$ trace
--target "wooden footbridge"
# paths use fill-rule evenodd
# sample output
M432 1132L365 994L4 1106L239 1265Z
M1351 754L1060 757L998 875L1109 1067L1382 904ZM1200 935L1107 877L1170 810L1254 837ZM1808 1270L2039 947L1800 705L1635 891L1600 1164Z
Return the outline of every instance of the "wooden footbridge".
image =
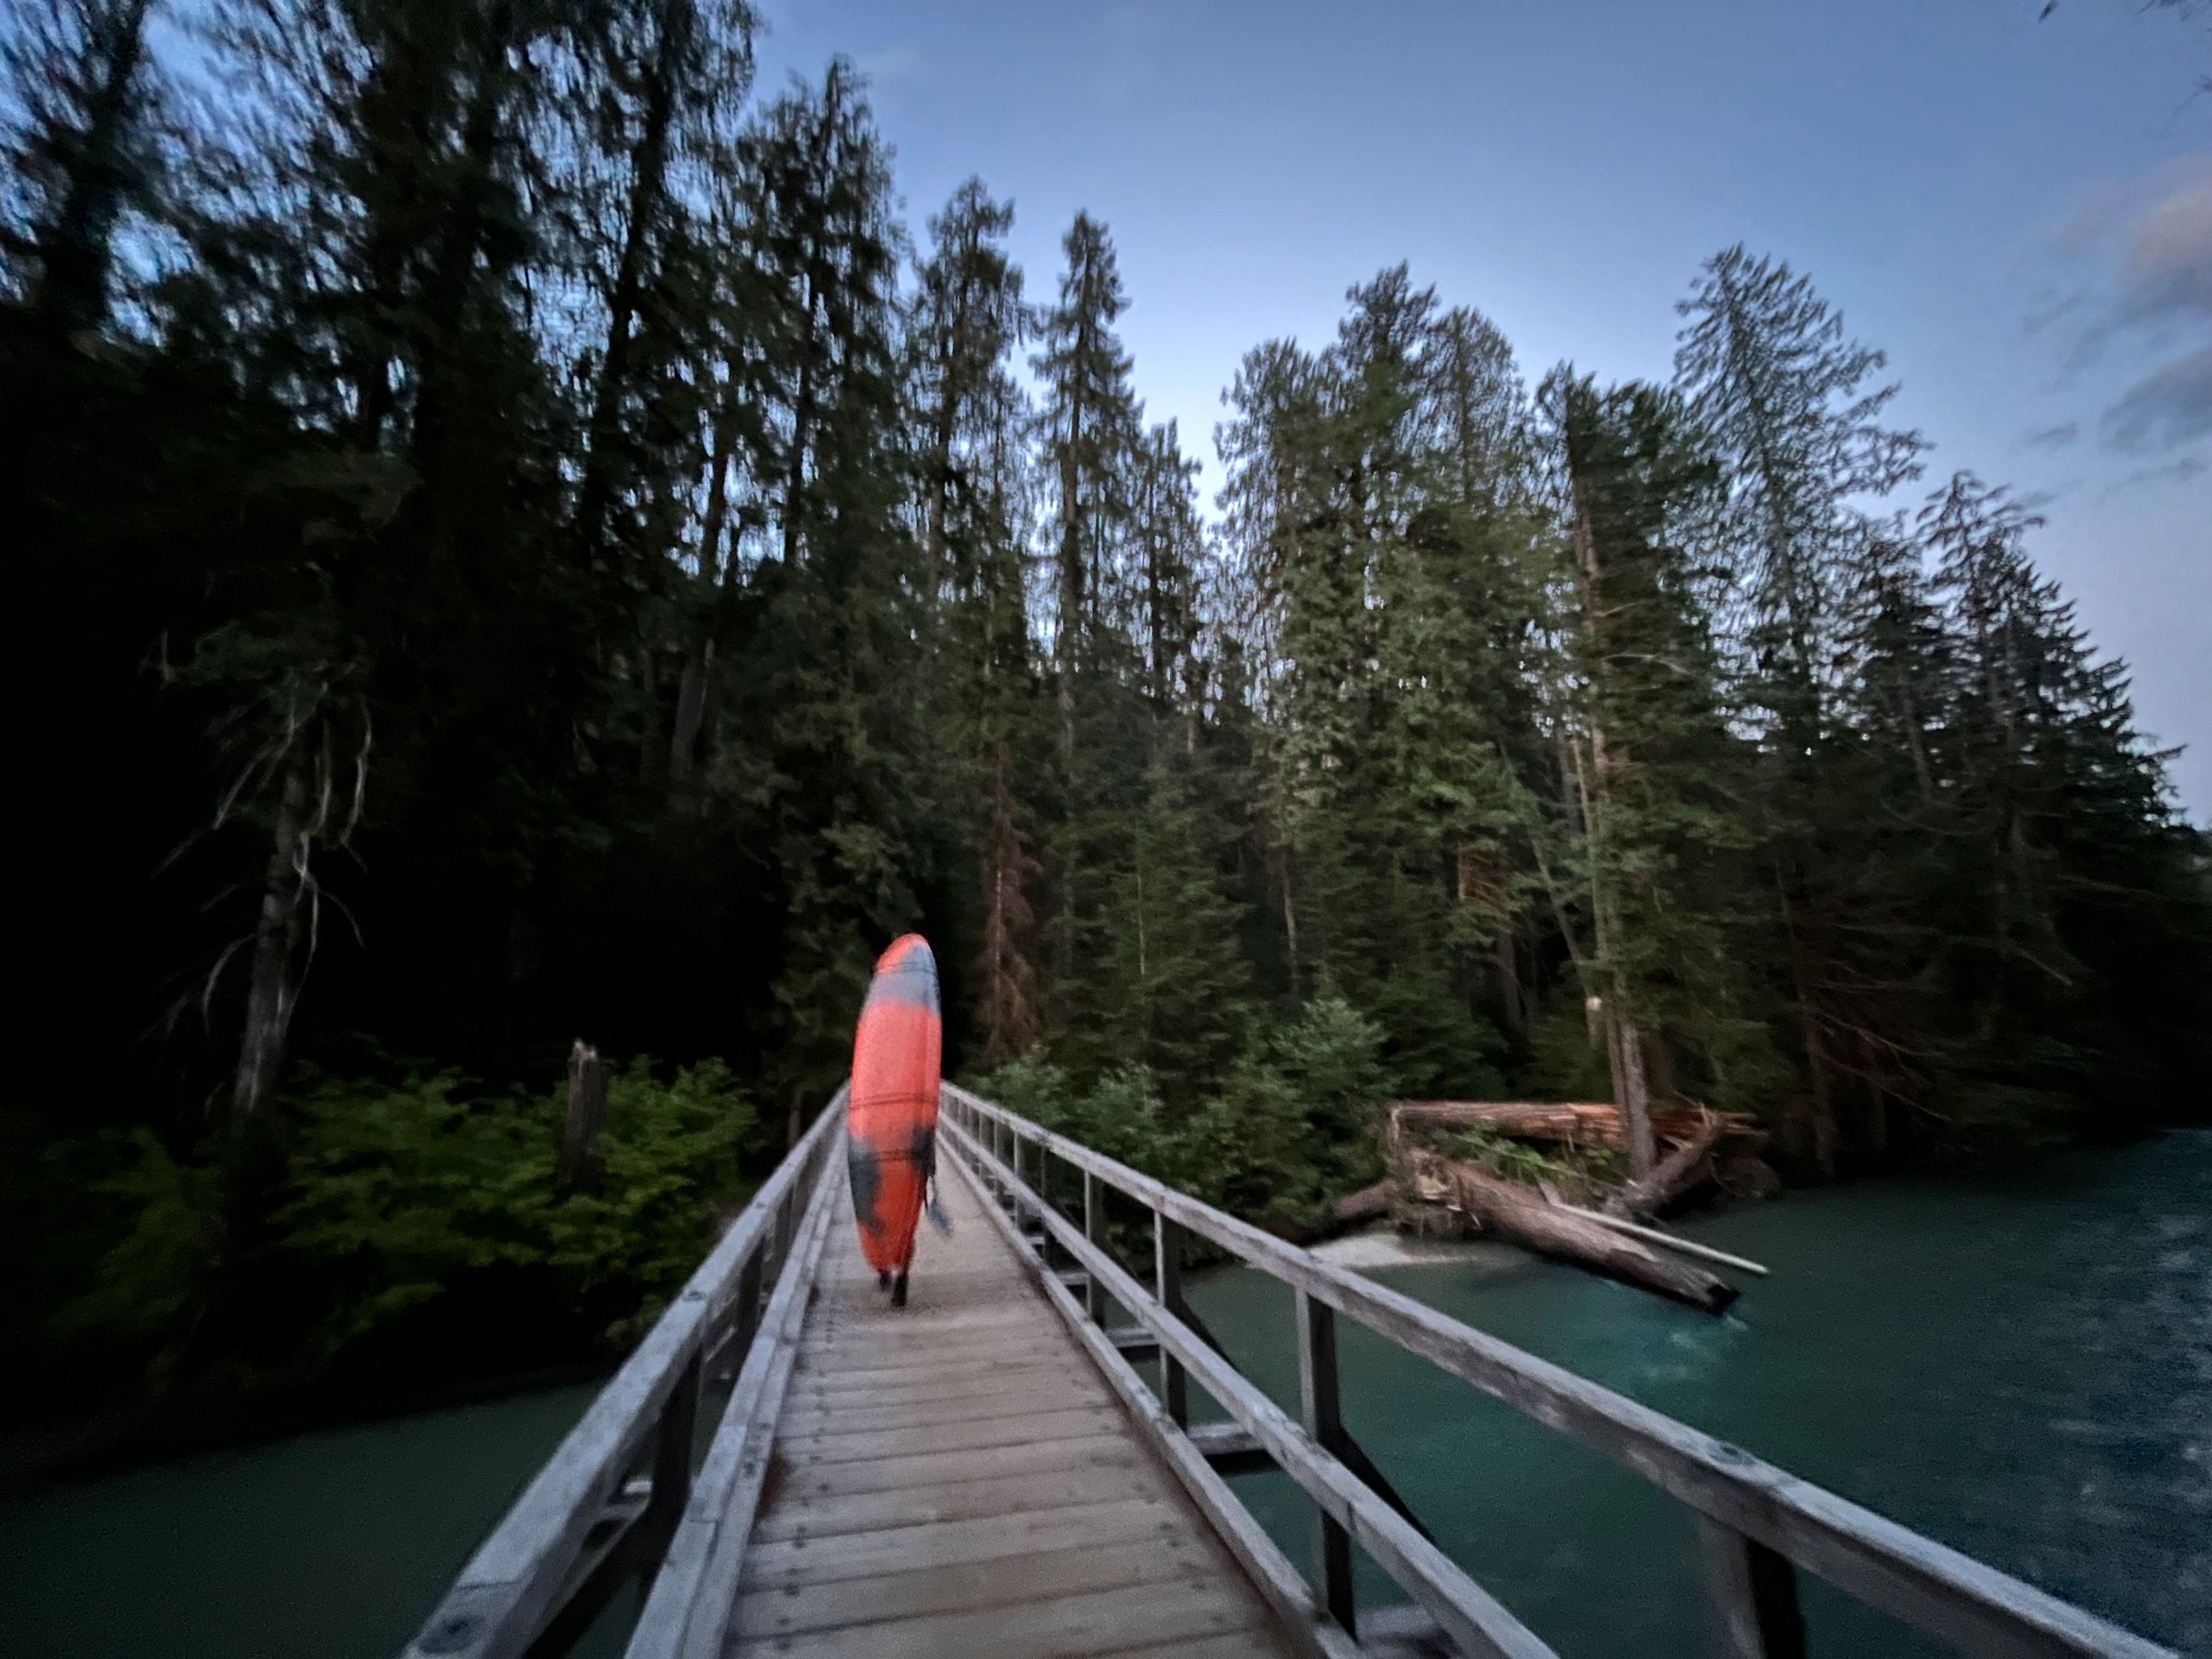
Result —
M1529 1659L1553 1654L1425 1530L1340 1422L1335 1322L1353 1321L1650 1481L1694 1511L1703 1545L1710 1652L1744 1659L1804 1654L1796 1576L1801 1569L1971 1655L2172 1656L2164 1650L1638 1404L1280 1241L949 1085L939 1127L940 1180L955 1232L925 1240L907 1309L890 1310L856 1252L844 1170L841 1092L473 1556L407 1650L409 1659L504 1659L568 1652L629 1585L641 1596L629 1659L750 1659L750 1656L1322 1655L1459 1653ZM1294 1419L1237 1370L1182 1295L1182 1265L1194 1237L1295 1290L1302 1413ZM1279 1548L1226 1486L1224 1473L1273 1465L1313 1500L1310 1575ZM1355 1544L1405 1590L1409 1606L1356 1609L1352 1588ZM1193 1385L1226 1411L1225 1423L1192 1422Z

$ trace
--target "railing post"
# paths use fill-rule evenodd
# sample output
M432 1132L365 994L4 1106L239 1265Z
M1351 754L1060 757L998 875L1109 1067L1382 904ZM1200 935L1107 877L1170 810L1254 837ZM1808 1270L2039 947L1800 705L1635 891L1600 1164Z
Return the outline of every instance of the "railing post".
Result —
M1322 1449L1334 1455L1342 1438L1334 1310L1301 1290L1296 1296L1303 1425ZM1348 1634L1356 1634L1351 1540L1346 1528L1316 1505L1315 1535L1316 1565L1328 1611Z
M726 1368L732 1376L741 1371L756 1335L762 1310L763 1250L754 1250L739 1273L736 1293L732 1334L726 1351L729 1355Z
M1153 1210L1156 1296L1163 1309L1181 1317L1182 1299L1181 1229L1158 1209ZM1172 1421L1179 1427L1188 1429L1189 1420L1187 1373L1183 1364L1162 1347L1160 1353L1164 1402Z
M1098 1177L1086 1170L1083 1176L1084 1220L1085 1236L1091 1244L1103 1252L1107 1249L1107 1224L1103 1187ZM1087 1313L1094 1324L1104 1324L1106 1294L1100 1275L1093 1271L1087 1275L1086 1300Z
M770 1279L779 1277L791 1244L794 1224L794 1200L801 1186L805 1184L802 1177L787 1189L778 1206L769 1264Z
M1698 1522L1707 1580L1707 1648L1715 1659L1804 1659L1806 1645L1793 1565L1788 1559L1725 1523L1699 1513Z
M641 1565L647 1581L659 1564L689 1502L692 1476L692 1456L704 1352L695 1353L684 1369L662 1411L656 1432L651 1475L652 1489L646 1512L638 1519L636 1536L647 1553Z

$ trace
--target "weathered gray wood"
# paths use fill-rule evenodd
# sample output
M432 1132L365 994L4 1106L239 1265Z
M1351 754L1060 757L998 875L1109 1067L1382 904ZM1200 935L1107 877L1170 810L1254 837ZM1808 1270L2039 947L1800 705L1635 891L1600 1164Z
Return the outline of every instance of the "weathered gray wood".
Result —
M1321 1448L1334 1455L1340 1451L1342 1435L1334 1311L1302 1291L1295 1295L1302 1420L1305 1431ZM1350 1535L1342 1523L1317 1505L1313 1519L1316 1572L1328 1611L1349 1632L1357 1635Z
M988 1655L993 1659L1072 1659L1073 1656L1101 1654L1147 1644L1186 1643L1210 1636L1244 1633L1249 1630L1247 1601L1216 1580L1182 1579L1133 1584L1036 1603L949 1613L882 1624L860 1624L807 1634L801 1645L775 1636L738 1643L727 1650L731 1659L803 1652L811 1659L883 1659L886 1654Z
M830 1136L843 1121L842 1088L813 1130L784 1160L471 1558L406 1650L410 1659L515 1659L550 1618L592 1529L693 1360L703 1351L734 1298L742 1267L757 1249L784 1194L814 1179Z
M1039 1259L1024 1255L1048 1301L1137 1423L1147 1429L1170 1469L1265 1596L1290 1638L1312 1659L1356 1659L1358 1646L1322 1611L1297 1570L1144 1384L1129 1364L1087 1317L1087 1313ZM945 1140L981 1186L988 1182L988 1153L956 1120ZM988 1201L983 1208L991 1223L1009 1240L1019 1241L1019 1221ZM1068 1225L1055 1213L1048 1225Z
M1401 1516L1179 1319L1159 1307L1130 1276L1063 1218L1046 1211L1042 1218L1064 1249L1105 1282L1109 1291L1153 1328L1164 1349L1180 1357L1198 1382L1259 1439L1276 1462L1390 1574L1415 1595L1468 1654L1512 1659L1556 1659L1552 1650ZM963 1150L979 1152L975 1142L966 1141Z
M607 1116L607 1076L605 1066L596 1049L578 1040L573 1045L569 1059L562 1145L556 1176L556 1191L564 1196L574 1192L594 1196L600 1192L605 1177L600 1143Z
M1194 1424L1186 1430L1191 1445L1217 1470L1224 1474L1258 1473L1273 1468L1273 1462L1258 1439L1239 1424L1231 1421Z
M1121 1436L1127 1419L1115 1405L1103 1403L1092 1407L1024 1412L1017 1415L1000 1414L963 1421L930 1415L925 1439L933 1455L1006 1444L1034 1444L1103 1435ZM805 1449L790 1455L793 1468L890 1458L914 1452L918 1437L914 1421L879 1431L850 1431L832 1418L805 1436ZM798 1425L786 1425L787 1437L793 1437Z
M981 1562L915 1564L890 1571L829 1583L741 1590L732 1618L732 1634L738 1641L828 1630L852 1625L909 1621L942 1613L1019 1608L1022 1620L1050 1619L1052 1606L1072 1596L1131 1585L1160 1585L1218 1576L1213 1552L1187 1531L1155 1531L1152 1536L1115 1540L1086 1539L1054 1549L1033 1549L1015 1556ZM888 1647L902 1644L895 1632L886 1632Z
M1147 1496L1035 1510L1016 1510L963 1521L887 1528L862 1532L772 1540L755 1540L748 1552L744 1583L746 1589L828 1583L935 1566L994 1561L1084 1544L1111 1544L1176 1528L1180 1511L1158 1497Z
M939 1400L961 1401L1052 1383L1081 1386L1090 1375L1072 1364L1067 1356L1054 1353L1021 1363L993 1364L981 1361L972 1369L947 1373L935 1372L908 1380L893 1376L871 1384L856 1384L819 1371L795 1382L788 1395L788 1409L794 1412L840 1410L866 1407L923 1406Z
M732 1644L740 1651L763 1626L793 1654L842 1650L862 1616L878 1651L927 1651L939 1637L979 1652L1021 1651L1038 1628L1060 1637L1066 1604L1158 1577L1162 1560L1175 1562L1238 1614L1223 1631L1265 1637L1266 1606L1118 1407L1099 1372L1075 1351L1054 1310L1042 1307L1027 1250L984 1220L998 1215L957 1156L945 1158L943 1197L957 1220L950 1242L926 1241L908 1309L890 1313L843 1235L805 1325L800 1369L828 1379L834 1368L882 1358L887 1342L902 1354L896 1366L876 1365L870 1387L791 1399L776 1437L776 1475L753 1527L736 1605L745 1625ZM960 1374L959 1419L949 1423L907 1396L940 1385L947 1370ZM1076 1517L1097 1517L1103 1505L1121 1506L1121 1523L1079 1529ZM999 1315L988 1327L969 1323L967 1310L981 1306ZM1029 1363L1055 1353L1081 1370ZM1109 1354L1115 1352L1104 1332L1086 1326ZM977 1372L978 1361L1012 1369ZM1136 1528L1133 1510L1153 1518Z
M1257 1633L1241 1633L1191 1640L1177 1640L1164 1644L1113 1649L1113 1659L1266 1659L1280 1652L1278 1644L1269 1638Z
M1133 1455L1126 1464L1077 1470L1060 1468L955 1483L922 1490L906 1489L812 1498L787 1492L754 1522L753 1545L938 1524L1091 1503L1103 1503L1157 1496L1157 1476L1140 1456Z
M1083 1176L1084 1225L1085 1235L1101 1250L1107 1249L1107 1224L1103 1185L1098 1177L1086 1171ZM1103 1326L1106 1317L1106 1296L1103 1286L1093 1278L1085 1287L1085 1306L1092 1323Z
M1794 1567L1785 1558L1717 1521L1700 1515L1698 1524L1705 1571L1708 1650L1715 1659L1805 1659L1806 1638L1798 1602Z
M854 1435L910 1427L919 1416L927 1419L933 1433L969 1421L1006 1419L1010 1410L1009 1389L964 1390L920 1402L903 1397L880 1404L855 1400L827 1409L801 1401L788 1393L779 1430L793 1442L822 1435ZM1112 1398L1101 1382L1072 1370L1016 1374L1046 1382L1057 1403L1055 1409L1077 1410L1114 1409Z
M954 1451L922 1451L856 1464L834 1463L792 1468L785 1489L799 1497L821 1497L944 1485L964 1480L981 1480L1043 1468L1115 1466L1143 1455L1121 1425L1107 1431L1031 1443L1006 1443Z
M727 1609L741 1571L744 1546L769 1462L774 1425L781 1410L837 1189L834 1166L815 1188L763 1320L763 1328L731 1395L717 1433L625 1651L628 1659L714 1659L722 1645ZM842 1113L836 1141L842 1146Z
M1579 1443L1606 1454L1702 1513L1733 1527L1870 1605L1976 1655L2176 1659L2170 1651L1613 1392L1442 1315L1379 1283L1350 1273L1078 1144L1024 1122L970 1092L947 1085L946 1092L987 1126L1021 1122L1021 1133L1073 1165L1097 1175L1182 1226Z
M1156 1209L1152 1212L1155 1255L1155 1295L1161 1306L1180 1314L1183 1309L1182 1236L1176 1224ZM1172 1420L1180 1426L1188 1426L1189 1420L1187 1374L1179 1359L1162 1352L1162 1397Z

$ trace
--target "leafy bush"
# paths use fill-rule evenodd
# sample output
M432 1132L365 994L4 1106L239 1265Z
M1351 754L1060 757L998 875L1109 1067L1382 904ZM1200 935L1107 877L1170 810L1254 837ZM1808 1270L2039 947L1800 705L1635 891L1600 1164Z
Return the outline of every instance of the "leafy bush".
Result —
M738 1197L741 1158L758 1139L757 1119L720 1060L705 1060L661 1085L643 1057L610 1081L602 1194L556 1195L556 1173L564 1110L562 1096L457 1098L465 1082L452 1073L386 1088L324 1079L302 1094L303 1136L293 1164L294 1197L283 1212L289 1247L345 1288L319 1328L317 1346L330 1357L447 1293L469 1277L506 1268L546 1279L555 1304L608 1316L599 1340L618 1346L648 1325L700 1260L714 1235L717 1211Z
M610 1081L602 1192L559 1196L555 1176L565 1108L562 1096L486 1095L453 1072L384 1085L307 1073L272 1127L282 1155L267 1171L182 1162L149 1133L76 1143L78 1159L110 1169L94 1186L117 1207L46 1333L63 1355L143 1377L156 1391L224 1371L234 1387L340 1376L356 1385L403 1365L422 1378L580 1358L627 1345L654 1319L709 1247L721 1217L746 1194L744 1161L762 1145L755 1114L722 1063L708 1060L660 1082L644 1058ZM258 1218L249 1237L235 1236L226 1221L233 1208Z
M1290 1231L1312 1224L1331 1195L1371 1181L1380 1167L1373 1129L1390 1085L1382 1057L1383 1030L1339 999L1323 999L1309 1005L1297 1020L1270 1035L1232 1066L1218 1090L1177 1109L1161 1098L1155 1079L1140 1066L1109 1073L1082 1091L1064 1067L1034 1055L1017 1059L977 1082L977 1091L1037 1123L1248 1219Z
M224 1239L222 1183L216 1170L179 1164L149 1131L141 1128L112 1139L129 1146L125 1166L94 1183L94 1191L121 1206L121 1232L97 1259L88 1290L62 1305L54 1319L54 1334L66 1342L83 1343L104 1350L151 1349L150 1366L157 1376L168 1371L205 1296L209 1277L221 1258Z

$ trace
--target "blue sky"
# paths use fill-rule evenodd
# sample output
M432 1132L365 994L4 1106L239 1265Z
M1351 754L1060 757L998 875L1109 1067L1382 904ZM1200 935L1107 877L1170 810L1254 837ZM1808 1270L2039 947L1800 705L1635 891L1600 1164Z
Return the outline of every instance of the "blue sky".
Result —
M2212 817L2212 96L2195 90L2212 64L2206 11L2188 21L2127 0L2065 0L2042 21L2042 0L1527 0L1347 4L944 0L766 0L761 82L771 89L843 52L866 70L915 230L971 172L1018 208L1014 246L1036 298L1050 295L1066 222L1085 208L1110 225L1133 304L1122 328L1151 419L1173 418L1218 486L1211 433L1240 355L1274 335L1318 343L1334 331L1346 287L1402 258L1448 301L1475 304L1504 329L1531 380L1563 357L1609 379L1668 374L1679 298L1701 259L1736 240L1806 270L1904 385L1893 414L1936 441L1932 474L1965 466L2039 501L2050 522L2033 544L2103 647L2133 665L2141 723L2162 743L2191 745L2173 770L2193 819Z

